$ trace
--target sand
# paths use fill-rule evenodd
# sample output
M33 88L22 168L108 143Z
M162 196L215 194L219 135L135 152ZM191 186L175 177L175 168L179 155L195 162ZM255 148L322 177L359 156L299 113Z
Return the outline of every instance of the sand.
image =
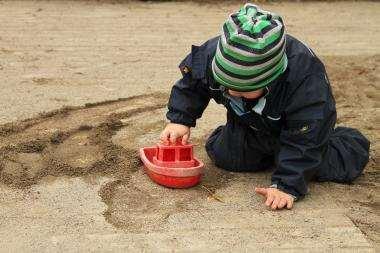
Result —
M13 13L14 19L6 15L0 16L0 21L6 24L0 40L0 70L3 89L0 134L0 216L1 220L0 237L4 243L4 251L74 251L78 250L107 251L145 251L222 250L229 251L260 250L267 251L275 250L324 252L335 250L365 252L374 252L380 248L379 117L380 53L373 41L379 38L373 25L379 18L371 13L380 8L378 3L286 3L268 6L287 14L290 31L308 41L319 52L326 65L337 104L338 125L359 128L371 141L371 157L363 175L351 185L328 183L310 183L310 194L290 211L272 212L263 207L261 198L253 194L253 186L268 185L271 172L249 173L232 173L215 168L202 148L209 133L225 120L225 110L212 102L192 134L192 141L196 146L196 155L206 163L206 170L201 184L188 190L172 190L153 184L143 171L137 150L144 145L154 144L166 122L165 115L170 85L179 75L176 65L192 43L196 43L217 32L216 28L228 10L236 8L236 4L218 5L214 18L206 25L202 14L208 11L209 6L189 3L178 4L66 2L33 2L3 1L0 5L0 13ZM127 35L136 13L144 18L148 10L156 19L153 24L141 24L142 31L132 38ZM352 11L365 18L367 40L352 31L357 29L348 16ZM331 15L334 8L342 10L340 18L331 27L320 21L322 14ZM156 40L159 52L149 50L149 43L135 44L142 39ZM161 33L165 34L165 40L157 34L154 24L167 24ZM304 9L306 13L292 16L295 7ZM337 32L335 36L319 33L325 29ZM304 28L305 22L314 24L309 31ZM177 34L186 25L187 34ZM303 19L311 13L312 20ZM173 18L181 24L169 22Z

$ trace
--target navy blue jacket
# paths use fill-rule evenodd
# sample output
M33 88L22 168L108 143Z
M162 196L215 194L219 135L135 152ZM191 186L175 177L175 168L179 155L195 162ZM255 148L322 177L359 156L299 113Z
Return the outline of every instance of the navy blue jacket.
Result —
M278 140L279 144L279 149L276 155L276 167L272 176L272 183L277 185L280 189L297 197L307 194L307 182L313 178L322 162L329 138L333 131L336 120L336 114L335 103L324 65L307 46L288 34L286 40L286 54L288 58L288 66L285 72L274 82L268 86L268 92L266 96L261 98L260 105L255 113L248 117L236 117L243 123L248 125L256 131L264 132ZM194 127L198 118L200 118L211 98L226 107L229 113L233 112L229 104L225 103L218 83L213 79L211 71L211 62L215 53L219 36L209 40L200 46L192 46L191 52L179 65L183 77L175 83L172 89L168 105L167 118L172 122Z

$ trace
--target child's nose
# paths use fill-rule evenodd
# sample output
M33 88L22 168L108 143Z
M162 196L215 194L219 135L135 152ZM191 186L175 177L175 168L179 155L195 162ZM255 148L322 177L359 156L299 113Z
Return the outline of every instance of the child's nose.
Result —
M231 90L228 90L228 93L232 96L241 98L239 97L242 97L242 94L239 92Z

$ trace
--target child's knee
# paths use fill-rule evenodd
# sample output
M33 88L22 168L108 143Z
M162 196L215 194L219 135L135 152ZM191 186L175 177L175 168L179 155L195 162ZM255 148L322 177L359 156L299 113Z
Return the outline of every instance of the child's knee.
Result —
M220 149L216 146L208 145L206 143L206 150L208 155L213 162L217 167L228 171L235 172L253 172L262 170L270 168L274 160L270 158L266 159L258 159L253 162L248 159L240 153L234 156L230 153L226 153L225 150Z
M215 136L210 136L210 137L207 141L205 146L207 154L216 166L225 170L232 171L237 171L236 167L237 169L236 163L238 159L234 159L231 155L220 143L215 140Z
M210 136L207 141L205 147L208 155L216 166L225 170L235 172L250 172L262 170L270 168L274 164L273 156L265 155L257 145L247 145L248 137L245 133L245 129L234 129L234 133L226 126L220 126Z
M224 169L230 167L232 167L232 164L230 160L229 162L228 156L216 145L215 144L215 140L209 140L212 138L210 137L206 144L205 148L208 155L215 165Z

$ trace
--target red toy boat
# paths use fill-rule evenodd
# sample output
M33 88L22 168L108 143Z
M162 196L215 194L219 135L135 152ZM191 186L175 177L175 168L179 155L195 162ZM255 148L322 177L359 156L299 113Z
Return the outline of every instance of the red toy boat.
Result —
M158 144L152 147L140 148L140 156L144 166L144 168L149 177L155 182L161 185L172 188L188 188L194 186L200 182L203 171L204 163L193 157L193 145L190 144L184 145L177 143L176 144L166 145Z

